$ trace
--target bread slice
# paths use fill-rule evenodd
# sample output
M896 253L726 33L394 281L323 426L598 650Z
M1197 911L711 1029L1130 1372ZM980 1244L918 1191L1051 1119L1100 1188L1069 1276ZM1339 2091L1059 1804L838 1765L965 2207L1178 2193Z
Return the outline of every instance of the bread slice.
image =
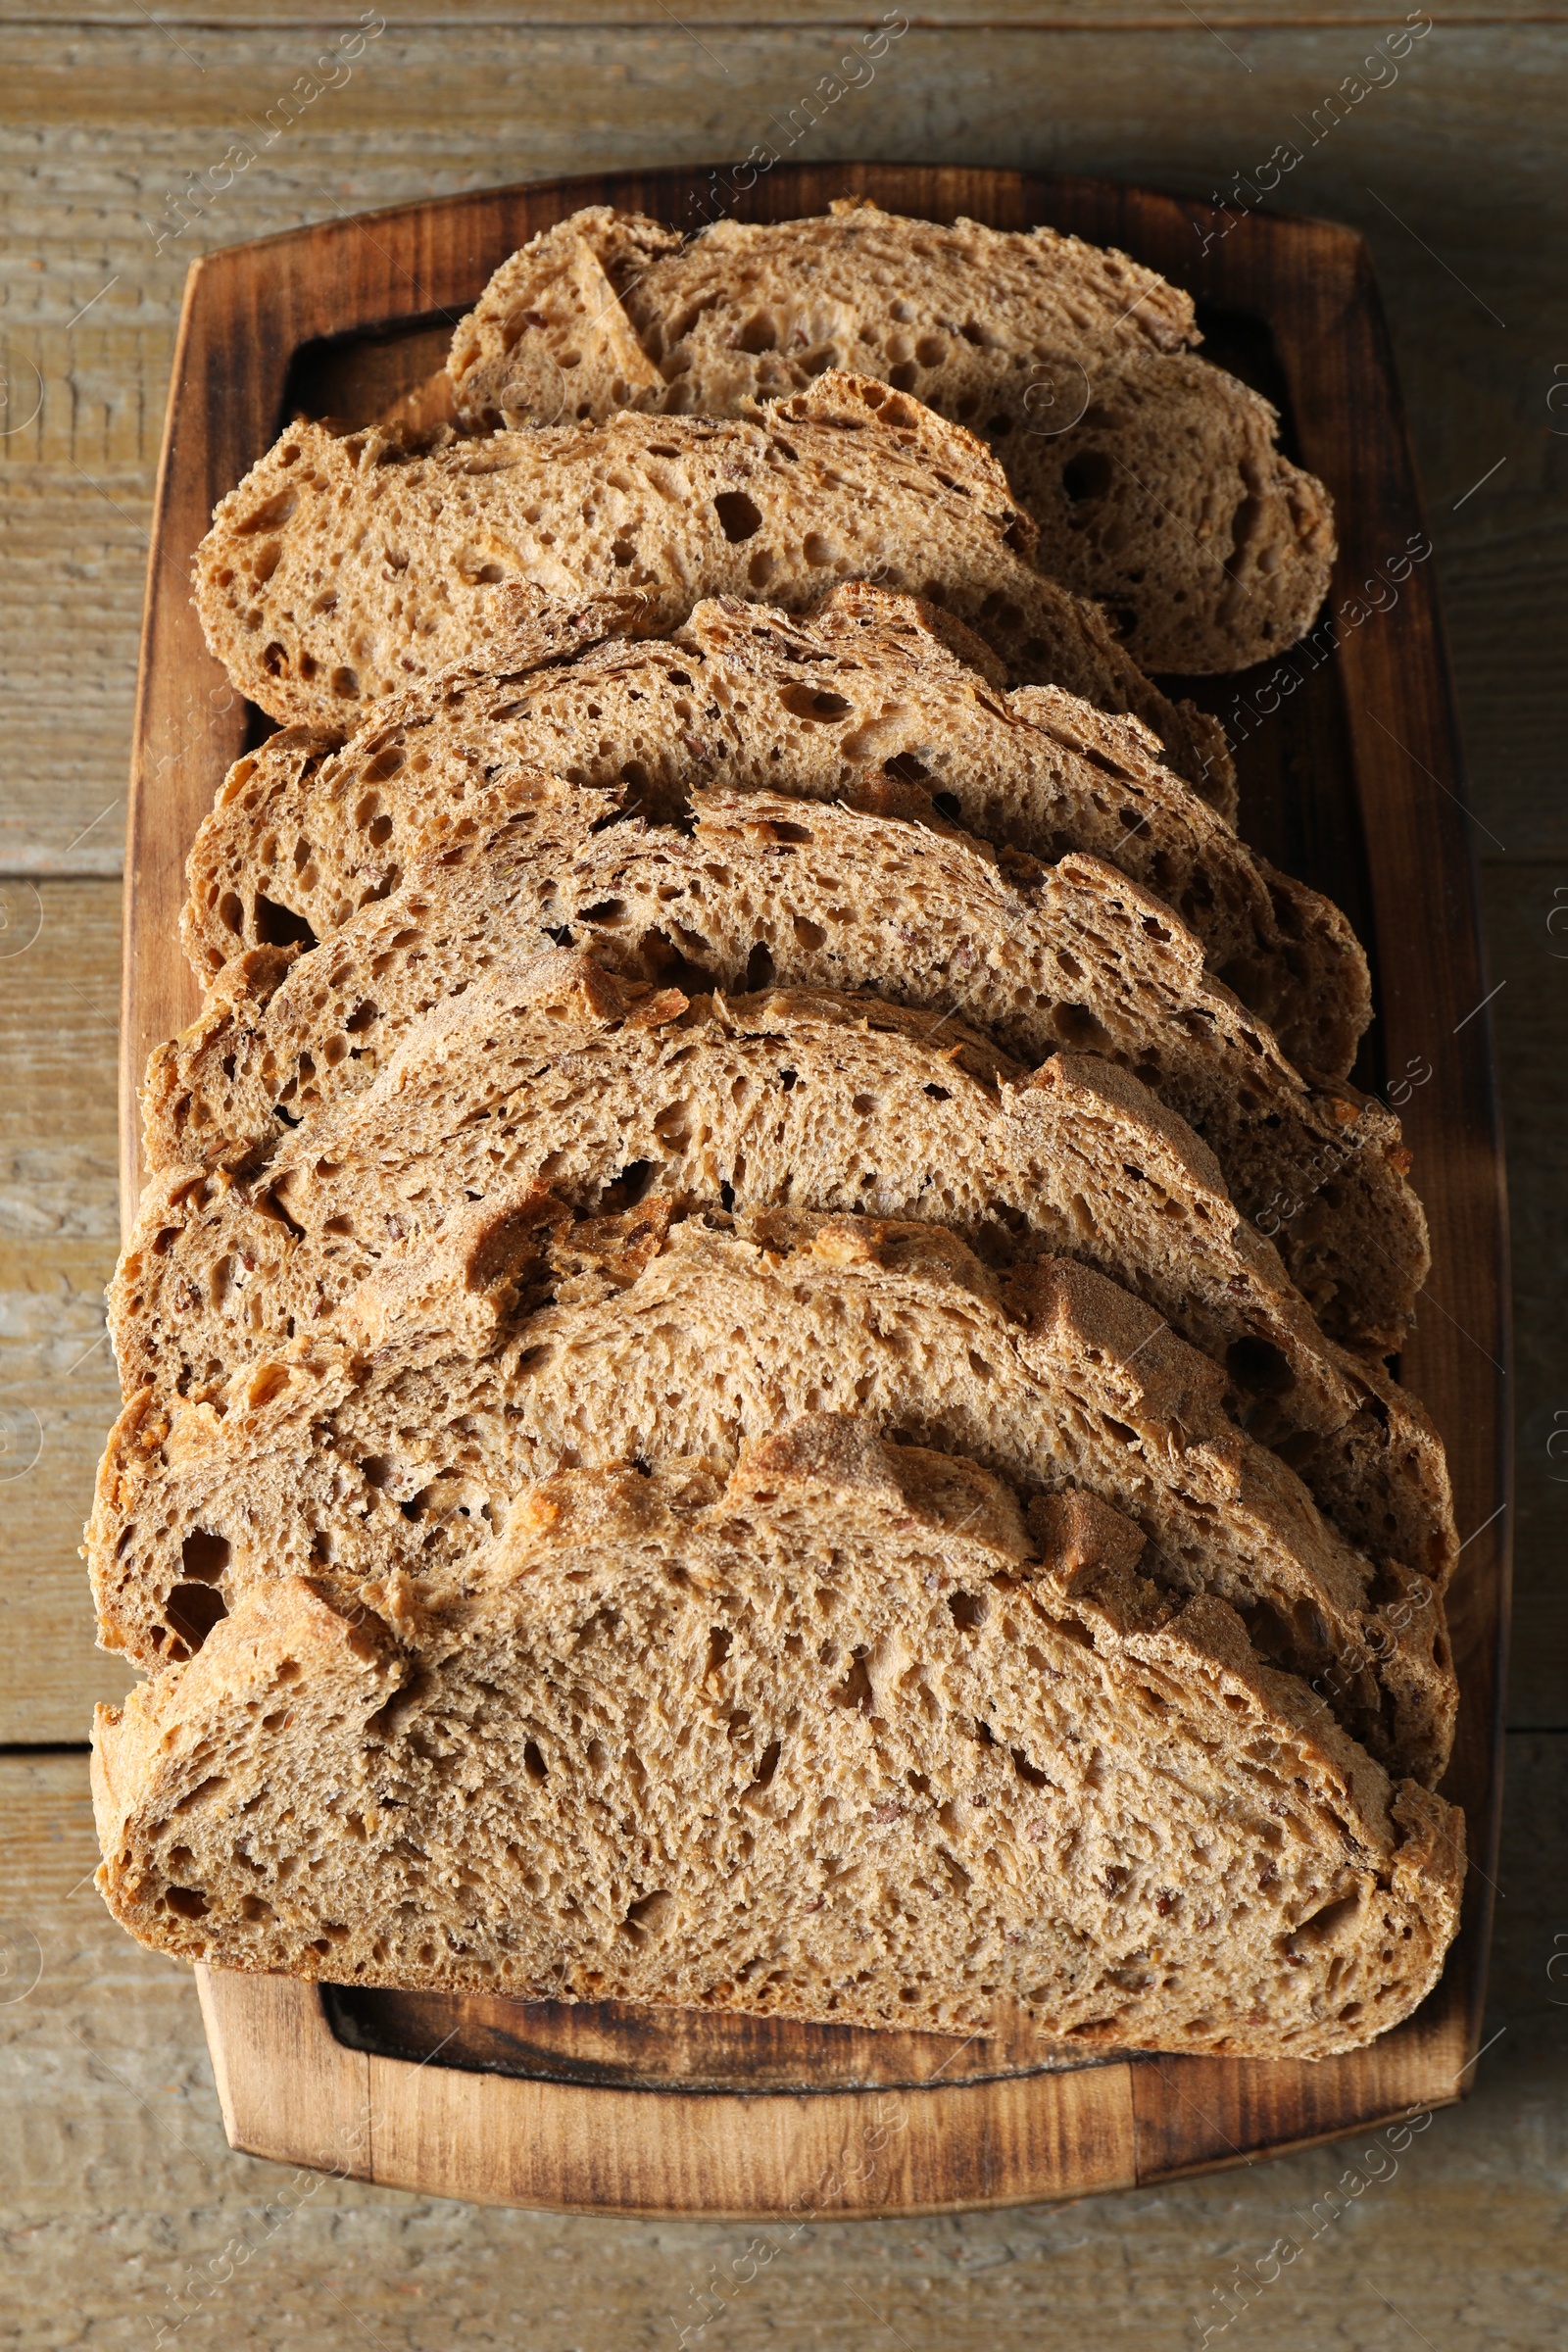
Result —
M1098 609L1039 573L1029 561L1034 535L999 468L973 437L878 382L834 373L754 420L657 419L625 412L602 425L567 426L417 449L389 428L339 435L319 423L296 423L220 505L195 558L196 602L211 648L243 692L279 721L332 724L459 662L474 667L540 596L573 607L597 596L642 600L630 633L657 636L680 626L700 597L720 592L799 611L853 575L924 595L978 631L1017 682L1051 682L1102 709L1136 715L1156 733L1173 767L1231 815L1235 772L1217 721L1159 693L1115 640Z
M331 731L287 728L234 765L191 852L182 944L204 985L243 950L326 940L359 906L393 894L420 858L449 852L512 811L509 762L544 768L589 789L614 791L651 819L683 822L693 789L773 789L800 798L866 804L916 783L974 837L1053 862L1071 849L1094 854L1170 905L1202 943L1210 970L1278 1032L1283 1050L1299 1066L1337 1079L1349 1070L1371 1012L1367 963L1342 912L1314 892L1268 867L1157 760L1141 726L1104 716L1054 689L996 690L979 641L916 600L855 584L802 619L731 600L701 602L676 642L608 643L534 667L548 644L535 631L502 655L500 675L456 674L380 710L346 743Z
M1324 1338L1268 1245L1241 1218L1205 1147L1128 1073L1095 1056L1057 1054L1031 1076L952 1018L821 992L776 991L728 1003L622 982L574 953L560 951L494 973L413 1029L369 1089L292 1136L254 1170L177 1168L150 1181L110 1292L110 1324L125 1394L209 1395L255 1357L314 1329L415 1236L440 1236L468 1201L495 1201L538 1180L583 1210L614 1208L638 1187L700 1205L785 1206L918 1217L953 1227L997 1259L1062 1251L1134 1291L1225 1369L1235 1411L1299 1464L1307 1487L1353 1540L1428 1577L1446 1577L1453 1543L1440 1446L1392 1382Z
M195 1659L97 1715L93 1783L108 1905L145 1944L215 1967L516 1997L629 2000L977 2034L1023 2010L1043 2035L1077 2043L1317 2058L1358 2044L1405 2018L1435 1981L1459 1917L1463 1816L1411 1782L1393 1785L1298 1683L1260 1664L1233 1611L1206 1597L1174 1611L1135 1571L1139 1535L1102 1505L1068 1493L1022 1517L1015 1495L968 1462L879 1443L854 1423L823 1416L763 1443L722 1483L691 1464L649 1478L624 1469L565 1473L521 1497L514 1529L464 1597L434 1611L385 1585L349 1609L299 1578L255 1589Z
M1004 466L1014 495L1038 526L1040 567L1106 606L1139 662L1153 671L1228 672L1270 658L1307 631L1326 592L1335 552L1331 503L1322 484L1279 454L1276 411L1254 391L1191 352L1200 340L1190 297L1125 256L1042 227L1025 233L899 218L855 199L836 201L827 216L765 224L723 220L685 242L646 219L593 207L544 232L503 265L455 333L448 368L456 411L472 430L609 416L617 408L728 416L804 389L828 367L879 378L986 438Z
M405 1574L431 1597L466 1587L524 1484L562 1468L700 1454L726 1461L802 1411L848 1410L910 1441L965 1454L1028 1493L1076 1484L1136 1518L1151 1543L1147 1572L1173 1591L1213 1591L1241 1611L1264 1653L1315 1682L1355 1737L1396 1768L1435 1781L1451 1740L1455 1690L1436 1584L1383 1553L1375 1564L1327 1526L1293 1472L1227 1418L1221 1373L1127 1293L1065 1258L994 1274L943 1227L773 1209L731 1221L710 1211L672 1223L668 1202L570 1227L554 1196L534 1192L463 1210L439 1245L416 1247L369 1279L318 1333L261 1356L199 1403L141 1394L123 1412L105 1456L87 1546L103 1642L150 1669L185 1655L257 1580L304 1573L349 1600L368 1578Z
M477 310L465 320L486 352L475 368L487 378L503 371L514 397L509 404L518 426L605 420L625 407L663 408L664 377L644 352L616 288L635 281L681 244L680 236L646 218L599 207L537 236L524 251L531 258L505 318L495 317L497 281L525 259L519 253L491 280ZM504 422L498 408L478 414L476 381L461 392L458 373L450 364L445 371L454 419L490 431Z
M867 809L789 799L773 792L693 792L694 832L614 820L616 800L520 766L491 762L483 798L506 814L484 823L469 805L462 837L412 865L391 897L362 908L302 958L295 948L253 948L222 967L201 1019L151 1056L142 1095L148 1167L216 1160L238 1167L326 1105L365 1088L411 1023L522 946L581 945L609 969L688 986L743 990L760 983L872 991L892 1002L960 1014L1028 1065L1064 1046L1092 1049L1133 1071L1209 1144L1238 1206L1277 1230L1286 1266L1325 1329L1350 1346L1388 1351L1401 1346L1429 1261L1424 1223L1394 1115L1348 1087L1308 1087L1229 991L1206 980L1200 947L1164 906L1098 858L1070 853L1050 869L1018 852L998 853L946 823L922 787L882 783Z

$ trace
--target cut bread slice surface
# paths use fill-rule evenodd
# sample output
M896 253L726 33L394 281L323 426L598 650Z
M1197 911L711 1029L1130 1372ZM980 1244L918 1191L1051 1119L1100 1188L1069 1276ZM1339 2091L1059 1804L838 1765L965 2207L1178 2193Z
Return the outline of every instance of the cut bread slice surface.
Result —
M385 707L347 740L289 727L234 765L192 848L181 942L204 985L244 950L324 941L363 906L393 894L422 858L449 854L511 808L510 762L548 770L588 789L615 792L651 820L684 821L695 789L772 790L803 799L859 804L918 785L972 836L1053 862L1071 850L1096 855L1170 906L1201 942L1211 971L1275 1030L1297 1065L1337 1079L1349 1070L1371 1011L1367 962L1343 914L1320 895L1273 870L1158 760L1147 732L1053 688L1000 689L995 664L975 638L918 600L857 584L839 590L804 619L728 599L700 602L677 642L607 643L535 665L546 640L527 630L491 676L458 673Z
M943 1226L775 1210L742 1219L672 1218L667 1200L559 1231L565 1210L553 1195L528 1191L462 1211L437 1243L412 1245L368 1278L316 1333L260 1355L199 1401L142 1392L121 1415L102 1465L87 1546L104 1642L149 1667L181 1655L258 1575L331 1573L345 1592L393 1567L439 1587L466 1576L471 1553L505 1526L510 1494L553 1469L619 1457L724 1453L797 1413L831 1406L974 1457L1028 1488L1080 1483L1136 1515L1159 1552L1150 1572L1183 1589L1216 1590L1242 1610L1269 1654L1312 1676L1365 1742L1426 1779L1441 1771L1452 1726L1452 1681L1437 1582L1382 1549L1375 1563L1326 1524L1296 1475L1226 1414L1221 1368L1175 1338L1149 1306L1072 1260L1048 1259L997 1274ZM1367 1459L1377 1433L1358 1424L1323 1442L1324 1478L1379 1497L1422 1537L1413 1474Z
M1192 352L1200 337L1190 297L1123 255L1046 228L1002 232L964 219L949 226L888 215L864 200L839 200L826 216L767 224L721 221L684 242L649 220L593 207L543 232L502 266L455 333L448 368L456 411L473 431L608 416L627 405L663 413L728 416L804 389L828 367L878 377L987 439L1039 531L1040 566L1106 605L1140 662L1154 671L1228 672L1270 658L1306 632L1326 594L1335 550L1331 502L1322 484L1280 454L1277 412L1260 395Z
M415 1234L438 1235L465 1205L544 1181L582 1210L612 1207L648 1187L696 1205L807 1207L923 1218L960 1231L995 1257L1053 1250L1077 1256L1144 1297L1184 1336L1225 1367L1236 1411L1288 1455L1352 1541L1446 1578L1454 1545L1440 1447L1418 1412L1399 1408L1394 1384L1323 1335L1273 1250L1236 1209L1211 1152L1131 1074L1097 1056L1058 1053L1030 1074L954 1017L823 991L772 991L729 1001L621 980L579 953L559 950L501 968L414 1024L369 1088L289 1136L257 1167L172 1168L150 1180L109 1296L110 1327L123 1387L200 1396L256 1354L315 1326Z
M625 412L603 425L558 427L418 450L390 428L339 435L319 424L295 424L220 505L195 559L196 603L210 646L240 689L277 720L331 725L460 662L473 667L542 597L574 610L593 597L641 600L628 633L662 636L686 620L699 598L721 593L799 611L817 602L843 579L867 576L940 604L994 648L1014 683L1052 683L1111 712L1130 712L1155 731L1173 767L1230 817L1235 811L1235 773L1219 724L1190 704L1169 703L1118 644L1098 609L1046 577L1029 561L1034 535L995 463L973 437L880 383L831 374L754 420L656 419Z
M468 1592L438 1610L384 1585L348 1610L304 1579L257 1587L194 1660L98 1715L93 1773L105 1899L143 1942L192 1961L348 1983L733 2008L820 2020L976 2033L1020 2006L1044 2034L1078 2043L1316 2057L1358 2044L1405 2017L1434 1982L1458 1920L1463 1817L1411 1782L1393 1785L1298 1683L1262 1665L1233 1612L1207 1596L1174 1610L1136 1573L1139 1534L1091 1498L1062 1494L1023 1517L1016 1496L975 1467L822 1416L753 1449L723 1483L699 1466L568 1472L521 1497L514 1530Z
M955 1017L824 991L775 990L726 1001L619 979L580 953L559 950L505 965L414 1024L369 1088L287 1138L257 1167L172 1168L150 1181L111 1294L111 1329L126 1394L152 1380L184 1394L228 1374L240 1350L309 1328L413 1231L436 1232L454 1205L522 1181L545 1180L591 1206L615 1183L654 1184L683 1200L919 1213L999 1247L1064 1248L1150 1298L1183 1334L1229 1365L1240 1396L1272 1398L1286 1428L1323 1430L1344 1422L1342 1359L1287 1278L1277 1253L1238 1212L1208 1149L1131 1074L1096 1055L1057 1054L1031 1075Z
M615 818L606 796L524 768L490 767L484 797L507 812L414 864L392 896L362 908L303 957L293 948L245 951L219 973L204 1016L151 1057L142 1094L147 1166L217 1160L239 1167L329 1104L365 1088L413 1022L522 946L581 945L606 968L690 987L746 990L760 983L873 992L894 1003L957 1013L1029 1065L1063 1046L1089 1049L1128 1068L1188 1122L1215 1153L1237 1205L1275 1228L1287 1268L1326 1331L1351 1346L1386 1351L1401 1346L1429 1261L1424 1222L1394 1115L1346 1085L1309 1087L1286 1062L1268 1030L1205 974L1200 946L1164 905L1098 858L1070 853L1051 868L949 826L921 786L881 783L861 809L758 792L693 792L694 832Z
M480 327L491 371L508 352L507 378L517 396L511 404L518 427L604 420L628 406L662 408L663 377L644 352L606 263L623 284L680 246L680 237L644 217L596 208L592 217L598 234L582 234L571 221L533 239L526 296L509 307L509 318ZM504 421L498 410L477 417L472 396L460 401L457 377L449 364L446 373L452 416L490 431ZM493 277L480 304L482 309L497 283Z

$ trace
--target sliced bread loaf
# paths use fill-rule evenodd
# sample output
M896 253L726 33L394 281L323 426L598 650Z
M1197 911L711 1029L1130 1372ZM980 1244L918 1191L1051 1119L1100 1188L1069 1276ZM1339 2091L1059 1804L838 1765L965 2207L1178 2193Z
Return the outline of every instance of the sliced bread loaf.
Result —
M1233 1612L1206 1596L1174 1611L1136 1572L1138 1532L1089 1498L1062 1494L1023 1518L1015 1495L966 1461L879 1443L855 1425L823 1416L757 1447L723 1485L701 1469L573 1471L533 1490L469 1593L437 1611L384 1586L348 1610L300 1578L255 1590L198 1656L97 1719L93 1789L110 1909L146 1944L211 1965L365 1984L742 2009L835 2022L980 2033L1019 2005L1045 2035L1078 2043L1315 2057L1360 2043L1406 2016L1434 1982L1456 1925L1463 1868L1463 1817L1410 1781L1395 1786L1297 1682L1262 1665Z
M1031 1076L955 1020L863 998L783 990L728 1002L629 984L562 950L491 975L416 1025L368 1091L310 1123L255 1170L177 1168L150 1181L110 1294L110 1322L124 1390L202 1396L261 1353L314 1329L413 1237L442 1234L466 1200L494 1200L537 1180L584 1209L615 1207L636 1187L704 1205L842 1209L942 1222L1001 1260L1047 1250L1076 1256L1145 1298L1186 1338L1225 1367L1235 1410L1299 1463L1307 1486L1352 1539L1428 1576L1445 1576L1453 1544L1437 1440L1390 1381L1323 1337L1272 1250L1239 1214L1207 1149L1127 1072L1095 1056L1057 1054Z
M504 263L455 334L447 368L457 411L472 430L609 416L618 407L725 416L805 389L828 367L879 378L988 439L1039 531L1041 567L1106 605L1139 662L1154 671L1226 672L1266 659L1302 636L1323 601L1335 552L1331 505L1322 484L1279 454L1276 412L1257 393L1191 353L1200 339L1190 297L1125 256L1048 229L1004 233L964 219L950 226L890 216L864 200L839 200L826 217L757 224L724 220L687 242L642 218L594 207L555 226Z
M189 1403L145 1392L125 1409L106 1454L87 1546L104 1642L149 1667L184 1656L258 1579L314 1575L341 1600L394 1571L433 1597L466 1586L525 1483L562 1467L700 1453L724 1460L802 1411L850 1410L913 1441L967 1454L1031 1493L1074 1483L1135 1517L1151 1543L1148 1572L1175 1590L1215 1592L1241 1610L1267 1655L1317 1680L1336 1712L1373 1750L1425 1780L1438 1777L1451 1737L1454 1688L1436 1585L1385 1556L1376 1568L1325 1524L1293 1473L1226 1418L1222 1375L1130 1295L1069 1260L1051 1259L999 1278L943 1227L773 1211L737 1221L705 1215L671 1223L667 1203L570 1228L553 1196L526 1194L465 1211L439 1246L414 1250L370 1279L318 1333L254 1360L212 1398Z
M521 767L491 764L481 797L507 813L484 823L470 803L452 845L404 867L400 887L326 933L320 950L252 948L222 967L201 1019L151 1056L142 1095L148 1167L220 1160L238 1167L326 1105L367 1086L411 1023L522 946L580 945L611 969L689 987L825 986L961 1015L1029 1065L1062 1046L1091 1050L1131 1069L1210 1145L1239 1207L1277 1231L1286 1266L1325 1329L1349 1345L1387 1351L1400 1347L1429 1262L1424 1224L1394 1115L1348 1087L1308 1087L1285 1061L1269 1032L1204 974L1200 946L1163 905L1098 858L1070 853L1051 868L1013 850L1002 855L946 823L921 786L881 783L864 810L757 791L691 794L696 832L611 819L607 797Z
M971 436L878 382L831 374L756 420L714 421L622 414L606 422L415 449L397 431L373 428L341 437L320 424L295 424L220 505L195 559L196 602L211 648L242 691L279 721L332 724L459 662L476 667L541 595L574 608L595 596L642 599L631 633L662 636L682 624L701 596L722 593L803 610L854 575L923 595L980 632L1016 683L1048 682L1109 711L1136 714L1157 733L1172 766L1230 815L1235 774L1217 722L1155 689L1112 636L1099 610L1039 573L1029 560L1034 534L991 458Z
M802 620L731 600L699 603L678 642L609 643L542 667L506 666L495 676L456 674L380 710L345 744L330 732L285 729L233 767L192 849L182 943L204 984L242 950L327 939L358 907L393 893L420 858L449 852L511 811L509 764L520 761L595 790L615 791L650 818L681 821L694 788L771 789L799 798L874 805L873 797L917 783L975 837L1053 861L1071 849L1095 854L1170 905L1202 942L1210 969L1276 1032L1297 1065L1337 1078L1349 1069L1371 1011L1366 961L1343 914L1317 893L1273 871L1158 761L1144 730L1048 687L998 692L979 642L916 600L852 584ZM517 650L531 663L540 639L530 632Z

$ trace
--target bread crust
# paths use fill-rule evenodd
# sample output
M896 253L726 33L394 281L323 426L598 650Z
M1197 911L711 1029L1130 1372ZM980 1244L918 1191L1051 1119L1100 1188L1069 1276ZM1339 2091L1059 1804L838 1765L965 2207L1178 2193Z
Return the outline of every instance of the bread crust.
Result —
M1268 406L1195 360L1188 300L1113 252L836 206L828 220L681 238L606 208L561 224L499 272L440 378L363 431L299 420L218 510L195 569L208 642L282 730L233 768L192 854L182 942L209 995L195 1027L153 1055L143 1095L150 1178L110 1295L125 1404L104 1454L86 1544L102 1638L153 1679L99 1721L93 1771L106 1900L142 1941L192 1960L368 1984L742 2008L788 2017L980 2034L1020 2010L1053 2045L1324 2057L1399 2023L1435 1981L1458 1919L1464 1823L1436 1796L1457 1711L1442 1592L1458 1550L1438 1438L1375 1357L1404 1336L1427 1250L1396 1121L1345 1080L1371 1006L1365 958L1341 913L1242 846L1223 732L1147 677L1129 647L1217 670L1276 650L1308 622L1334 551L1326 497L1279 457ZM1030 430L1035 393L1077 368L1087 407L1058 433ZM1112 613L1060 582L1092 571Z
M389 896L423 858L448 855L507 808L507 775L518 763L603 793L654 822L684 822L694 790L770 790L803 799L875 806L913 787L931 794L973 838L1053 863L1070 850L1095 855L1167 904L1201 942L1210 972L1272 1027L1297 1066L1337 1080L1349 1070L1371 1011L1367 962L1343 914L1320 895L1275 872L1158 760L1147 731L1052 688L999 689L999 666L980 642L933 606L852 582L804 617L728 599L701 601L675 641L581 643L575 634L607 621L598 606L523 630L495 653L496 675L461 670L381 708L352 736L288 728L234 764L192 849L181 942L204 987L242 950L325 938L362 906Z
M825 991L775 990L728 999L624 981L577 951L555 950L499 966L413 1025L372 1082L247 1166L175 1166L150 1179L110 1291L110 1330L126 1395L151 1382L166 1394L203 1395L262 1349L312 1328L411 1236L435 1236L460 1201L545 1180L585 1210L612 1208L625 1172L681 1201L713 1206L795 1204L946 1222L994 1255L1066 1250L1137 1292L1226 1370L1237 1411L1300 1462L1305 1479L1352 1539L1442 1584L1452 1557L1451 1514L1439 1450L1421 1417L1375 1366L1325 1340L1274 1250L1236 1209L1214 1157L1190 1127L1125 1070L1096 1055L1057 1052L1031 1074L956 1017Z

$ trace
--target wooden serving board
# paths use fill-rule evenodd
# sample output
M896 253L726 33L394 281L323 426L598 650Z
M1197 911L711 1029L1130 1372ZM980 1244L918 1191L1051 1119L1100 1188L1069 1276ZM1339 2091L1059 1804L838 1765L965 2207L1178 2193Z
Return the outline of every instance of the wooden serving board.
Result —
M1431 1221L1435 1265L1402 1371L1447 1440L1464 1549L1449 1610L1462 1705L1446 1792L1466 1809L1473 1861L1461 1932L1439 1988L1407 2024L1360 2053L1315 2065L1201 2059L1061 2060L1023 2033L971 2041L661 2011L319 1988L279 1979L199 1971L208 2033L231 2143L262 2155L444 2195L579 2210L733 2216L892 2214L1005 2204L1149 2182L1331 2137L1464 2095L1477 2047L1496 1851L1508 1559L1507 1269L1503 1186L1468 818L1431 560L1399 564L1423 529L1420 499L1368 253L1354 233L1305 219L1222 216L1206 205L1108 183L951 167L779 166L742 196L706 172L628 172L466 195L320 225L206 257L187 282L160 473L137 702L127 861L122 1091L122 1202L128 1216L139 1183L136 1083L150 1047L193 1018L199 998L175 944L185 853L228 763L268 729L207 654L188 597L189 561L214 508L298 409L367 422L440 367L453 325L508 252L582 204L611 202L691 226L725 203L741 219L789 219L857 192L906 214L1016 227L1044 221L1124 249L1194 292L1215 356L1269 393L1283 414L1288 448L1331 486L1342 547L1331 609L1347 615L1332 651L1319 641L1243 677L1186 683L1237 740L1245 833L1267 854L1345 904L1373 956L1379 1014L1358 1077L1397 1102Z

